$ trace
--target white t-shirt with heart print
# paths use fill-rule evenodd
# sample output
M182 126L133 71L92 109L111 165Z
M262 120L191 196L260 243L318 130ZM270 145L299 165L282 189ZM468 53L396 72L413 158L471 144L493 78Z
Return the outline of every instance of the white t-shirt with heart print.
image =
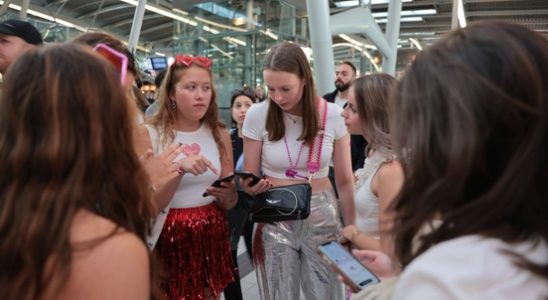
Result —
M190 174L185 174L183 178L180 182L174 195L168 207L164 208L157 217L154 223L153 232L147 239L147 243L150 249L153 249L158 238L170 208L189 208L207 205L215 201L214 197L209 195L204 197L203 194L206 190L215 180L219 178L219 174L214 174L211 170L207 170L206 172L197 176ZM162 137L156 129L150 125L146 125L155 155L159 154L168 146L173 143L179 143L183 144L183 153L173 160L177 161L191 155L201 155L208 159L218 171L221 169L220 155L211 131L207 125L203 124L200 128L193 132L188 132L176 131L176 136L172 143L163 144Z

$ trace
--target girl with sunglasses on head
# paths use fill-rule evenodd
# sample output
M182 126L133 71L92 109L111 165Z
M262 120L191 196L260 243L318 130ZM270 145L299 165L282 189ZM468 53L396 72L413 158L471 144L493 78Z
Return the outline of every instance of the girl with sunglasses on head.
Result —
M244 191L253 195L266 191L271 186L280 186L308 182L310 162L319 162L319 169L312 178L311 212L307 219L258 224L255 231L253 253L260 291L262 299L299 299L301 287L307 299L339 299L342 295L342 287L335 274L317 253L317 247L321 244L338 238L341 230L341 213L345 225L354 224L355 218L353 191L353 179L350 155L350 137L340 115L343 109L316 96L311 69L306 56L297 44L283 43L272 47L265 58L263 75L268 91L269 99L250 107L243 125L244 145L244 169L257 174L262 171L266 178L249 187L250 179L243 181ZM336 197L328 175L329 164L332 159L334 163L340 201ZM308 151L315 142L317 151Z
M0 167L3 173L0 179L0 230L1 234L0 261L0 295L7 300L56 299L160 299L160 291L154 292L156 272L151 272L151 257L145 244L146 235L150 232L149 219L155 215L149 199L151 195L147 188L147 177L133 149L133 123L126 105L126 95L121 87L119 76L111 64L89 49L73 44L44 46L27 52L13 65L5 76L0 106ZM97 86L97 77L105 81Z
M157 154L170 144L177 143L182 144L182 153L171 160L179 169L179 175L155 191L155 197L159 213L155 221L153 234L149 240L149 245L156 252L167 272L162 288L168 299L211 299L218 298L223 289L233 280L232 264L225 211L235 205L238 198L233 182L223 182L219 188L210 186L216 179L232 174L234 169L230 136L219 118L210 60L200 56L177 55L174 62L169 68L160 89L158 111L147 125L141 128L141 153L150 149Z
M142 99L134 93L141 93L141 90L133 90L134 86L135 80L139 78L139 71L138 66L132 53L128 49L120 40L109 34L104 32L88 32L81 34L72 40L73 42L90 46L93 48L100 44L104 44L123 55L127 58L127 70L124 70L125 77L123 84L127 92L129 101L128 104L135 116L135 120L140 124L144 121L143 111L149 105L139 100ZM116 65L115 58L107 57L110 60ZM98 78L98 84L101 84L102 79Z

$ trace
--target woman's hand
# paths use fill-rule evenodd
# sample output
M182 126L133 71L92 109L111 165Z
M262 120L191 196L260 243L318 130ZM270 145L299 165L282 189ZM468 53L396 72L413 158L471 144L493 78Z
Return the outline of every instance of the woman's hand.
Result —
M349 225L347 226L346 226L342 229L341 236L339 240L340 243L343 244L350 242L354 243L354 241L355 237L361 233L354 225Z
M214 166L208 159L201 155L196 155L194 156L190 156L180 160L175 163L180 171L181 175L186 173L190 173L196 176L205 173L209 169L215 174L219 174L218 170Z
M368 250L353 250L352 254L356 257L371 271L381 279L385 279L397 276L400 270L389 256L384 253L380 251Z
M172 144L156 157L150 148L139 158L148 175L152 189L157 190L164 186L166 183L179 176L179 168L177 164L172 164L172 162L182 151L182 145L178 144Z
M215 187L211 186L206 189L207 194L216 197L218 202L218 205L222 208L226 210L233 208L237 204L238 198L234 181L228 182L220 182L221 187Z
M253 178L249 177L251 178L242 179L240 178L239 184L241 189L246 193L252 196L262 193L266 191L272 187L272 185L269 180L265 179L264 177L254 185L250 185L253 180Z

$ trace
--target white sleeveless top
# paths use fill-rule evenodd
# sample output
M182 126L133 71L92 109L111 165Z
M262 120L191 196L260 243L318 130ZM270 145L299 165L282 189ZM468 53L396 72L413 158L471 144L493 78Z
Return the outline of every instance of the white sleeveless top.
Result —
M371 181L378 170L383 163L392 159L393 158L388 158L379 151L375 151L371 156L366 158L364 163L364 167L355 172L357 179L355 187L355 193L354 197L357 215L356 220L356 227L362 232L373 237L379 237L379 200L377 196L375 196L371 190Z

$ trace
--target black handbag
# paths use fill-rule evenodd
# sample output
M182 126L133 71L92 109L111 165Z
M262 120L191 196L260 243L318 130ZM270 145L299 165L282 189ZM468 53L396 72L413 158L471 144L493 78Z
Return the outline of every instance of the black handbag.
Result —
M251 208L249 214L249 220L253 222L261 222L265 223L289 220L297 220L306 219L310 214L310 205L312 190L310 183L314 175L319 169L320 165L319 162L321 155L327 111L327 102L323 99L324 107L321 129L310 148L308 160L308 183L301 183L275 187L255 196L255 203ZM291 176L291 174L286 173L286 175Z
M249 214L249 219L253 222L274 222L288 220L295 220L304 219L308 217L310 213L311 187L309 183L299 183L301 184L296 184L272 188L263 193L256 195L256 201Z

